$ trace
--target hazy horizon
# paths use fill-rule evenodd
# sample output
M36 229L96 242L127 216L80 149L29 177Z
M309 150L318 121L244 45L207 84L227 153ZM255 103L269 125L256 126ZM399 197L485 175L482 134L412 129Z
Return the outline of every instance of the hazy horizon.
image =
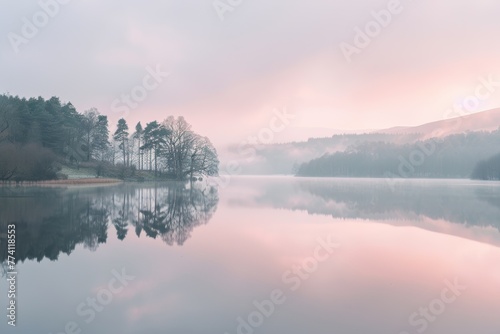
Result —
M25 17L30 23L43 8L37 1L9 2L2 0L6 9L0 15L0 32L3 36L0 52L0 92L24 97L41 96L47 98L58 95L63 101L71 101L80 112L94 107L109 117L112 127L125 113L129 124L163 119L169 115L184 115L196 131L211 138L217 147L242 140L268 125L275 109L285 108L297 116L289 127L354 131L418 125L447 118L447 110L457 103L462 104L486 81L490 80L491 94L466 110L467 114L500 107L497 81L500 47L492 43L500 26L495 14L500 8L500 3L488 0L471 3L465 0L440 3L401 1L389 18L384 17L392 1L359 1L355 3L287 1L282 0L242 2L230 10L218 13L212 1L150 1L147 5L126 1L96 2L60 1L47 22L40 21L38 31L26 36ZM141 83L148 72L155 69L168 74L134 109L125 112L112 103ZM369 42L347 58L342 50L343 42L356 48L355 40L363 44L355 29L371 28L377 17L380 23Z

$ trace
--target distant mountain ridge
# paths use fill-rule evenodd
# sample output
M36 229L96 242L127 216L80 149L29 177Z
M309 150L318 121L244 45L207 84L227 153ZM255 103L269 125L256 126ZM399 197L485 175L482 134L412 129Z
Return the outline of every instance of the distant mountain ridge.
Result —
M374 133L380 133L400 135L419 134L419 140L423 140L436 137L440 138L455 134L470 132L484 131L489 132L497 130L500 126L500 108L490 110L467 115L433 122L413 127L408 127L400 126L382 130L375 131Z
M253 159L247 159L238 146L234 145L228 148L229 158L237 161L242 168L242 174L264 175L269 174L295 174L301 164L323 156L354 149L366 143L386 143L396 145L412 145L419 141L423 141L432 138L443 138L453 135L464 134L470 132L492 132L500 128L500 108L454 118L429 123L412 127L399 126L387 129L355 134L335 134L333 129L331 136L321 137L326 133L324 128L317 132L316 138L310 138L306 141L281 142L273 144L252 145L250 149L255 153Z

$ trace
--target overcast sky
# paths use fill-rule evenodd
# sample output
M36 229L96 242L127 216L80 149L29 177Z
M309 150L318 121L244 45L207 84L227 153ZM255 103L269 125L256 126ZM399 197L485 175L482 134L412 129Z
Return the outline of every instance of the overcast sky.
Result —
M222 0L234 4L229 11L215 10L213 0L151 0L145 1L119 0L73 0L61 5L56 14L46 20L37 1L0 0L0 92L26 97L41 96L47 98L54 96L73 103L80 112L92 107L109 116L113 125L125 112L111 106L124 94L130 94L134 87L142 85L149 68L154 69L160 64L161 70L170 74L158 87L147 92L147 97L125 116L132 127L138 121L162 120L169 115L184 115L197 132L209 136L218 145L255 133L269 124L275 108L285 108L298 115L291 126L350 130L384 128L400 125L415 125L445 118L446 109L472 95L481 83L478 78L492 76L500 80L500 2L493 0L402 0L397 12L384 25L366 48L361 48L347 60L340 48L342 42L354 45L355 28L375 27L372 14L390 7L390 1L368 0L347 1L329 0L245 0ZM472 111L490 109L500 106L500 87L496 89ZM38 32L27 36L24 18L39 25ZM154 81L148 80L149 87L155 86Z

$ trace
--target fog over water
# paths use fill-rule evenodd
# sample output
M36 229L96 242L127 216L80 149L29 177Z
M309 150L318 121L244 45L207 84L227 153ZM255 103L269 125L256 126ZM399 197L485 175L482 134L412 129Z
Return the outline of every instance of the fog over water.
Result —
M479 330L488 334L500 327L496 311L499 307L500 207L497 200L500 188L497 183L439 180L402 182L392 190L383 180L359 179L307 179L284 177L238 177L225 190L199 185L192 188L177 184L151 185L124 185L111 187L55 189L50 188L2 189L2 224L16 223L18 227L20 288L19 304L24 316L18 327L24 332L57 332L69 321L75 321L84 331L98 334L111 332L132 333L237 333L239 317L247 322L258 304L270 299L274 291L282 293L273 313L257 328L260 333L308 333L342 332L355 334L372 333L415 333L426 325L426 333L467 334ZM92 308L86 304L87 297L95 297L122 268L133 280L87 324ZM421 308L439 309L443 289L448 302L442 302L447 312L437 315L428 310L434 321L427 321ZM292 271L305 264L314 270ZM322 259L311 263L318 248ZM6 284L3 279L0 283L3 292Z

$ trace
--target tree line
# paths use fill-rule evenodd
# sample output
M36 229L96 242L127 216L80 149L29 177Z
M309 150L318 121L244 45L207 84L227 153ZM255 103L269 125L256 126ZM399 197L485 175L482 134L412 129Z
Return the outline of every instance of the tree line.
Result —
M184 118L171 116L162 122L154 121L143 126L140 122L136 124L134 129L130 130L126 120L122 118L118 122L114 133L110 133L107 115L103 115L95 108L79 113L71 103L62 103L59 98L53 97L47 100L41 97L29 99L0 94L0 180L42 180L63 177L60 172L61 166L88 167L95 168L97 176L128 177L134 176L136 171L146 171L157 177L182 180L209 175L217 175L219 162L216 150L208 138L196 134Z
M488 159L481 161L477 164L472 174L472 179L489 180L500 180L500 153Z
M335 177L379 177L422 178L468 178L473 177L489 179L498 178L498 158L482 162L499 153L500 129L492 132L474 132L452 135L442 138L435 138L410 144L400 145L384 142L364 142L350 147L345 151L328 154L300 165L296 174L300 176Z

